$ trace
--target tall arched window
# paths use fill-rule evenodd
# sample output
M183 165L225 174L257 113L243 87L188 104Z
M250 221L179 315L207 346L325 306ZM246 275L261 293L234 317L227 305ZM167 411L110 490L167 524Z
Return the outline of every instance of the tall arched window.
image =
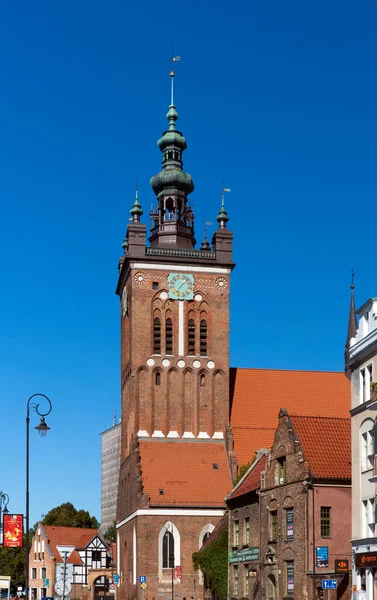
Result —
M153 353L156 354L160 354L161 352L161 326L160 319L156 317L154 320L153 335Z
M166 354L170 354L169 355L173 354L173 330L172 319L168 318L165 325L166 327L165 331L166 337Z
M206 320L202 319L200 323L200 355L202 356L206 356L207 354L207 324Z
M174 568L174 539L173 535L170 531L166 531L163 538L163 553L162 568Z
M155 384L159 386L160 384L161 386L161 373L157 371L155 375Z
M188 355L195 355L195 321L191 318L188 323Z

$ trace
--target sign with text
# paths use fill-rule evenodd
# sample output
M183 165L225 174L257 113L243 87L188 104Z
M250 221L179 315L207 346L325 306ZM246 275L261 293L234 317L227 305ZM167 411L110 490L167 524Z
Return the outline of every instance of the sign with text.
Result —
M287 509L286 512L286 538L289 539L293 538L294 529L293 528L293 509Z
M316 547L316 566L319 567L328 567L328 547Z
M3 543L4 547L10 547L17 548L22 547L23 543L23 514L3 514Z
M287 591L291 593L294 592L294 565L292 564L287 564Z
M322 589L336 589L337 587L337 583L336 579L325 579L323 580L322 581Z
M349 566L348 559L336 559L335 562L335 573L348 573L349 571Z
M355 563L356 567L366 568L373 567L377 567L377 553L375 552L369 552L365 553L356 553L355 556Z
M253 560L259 560L259 547L251 547L242 550L236 551L231 552L228 559L229 563L246 562Z

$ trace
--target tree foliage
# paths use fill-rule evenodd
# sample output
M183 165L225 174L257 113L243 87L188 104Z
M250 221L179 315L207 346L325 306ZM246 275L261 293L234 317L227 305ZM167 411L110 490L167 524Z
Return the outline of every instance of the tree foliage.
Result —
M254 455L250 461L245 465L240 466L236 477L233 482L234 487L237 483L238 483L248 470L255 461L256 459L256 454L254 454Z
M204 575L205 579L206 585L218 600L226 600L227 596L228 560L228 532L227 528L217 538L203 549L198 552L193 554L193 564L195 569L200 568Z
M11 576L11 594L16 596L17 587L21 585L24 590L25 582L25 567L26 563L25 558L25 548L5 548L0 545L0 574L4 576Z
M111 542L116 542L116 523L114 520L113 523L106 532L105 535L105 539Z
M97 520L94 516L90 516L89 512L82 509L78 511L71 503L67 502L60 505L50 510L44 517L42 522L45 525L91 528L99 528L99 524Z

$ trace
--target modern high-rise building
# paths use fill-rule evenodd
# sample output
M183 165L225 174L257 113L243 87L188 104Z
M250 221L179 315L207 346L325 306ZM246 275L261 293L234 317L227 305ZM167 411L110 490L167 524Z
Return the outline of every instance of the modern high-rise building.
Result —
M120 456L121 424L116 422L116 418L114 416L114 422L112 427L101 433L101 530L105 533L116 520L116 514L118 491Z

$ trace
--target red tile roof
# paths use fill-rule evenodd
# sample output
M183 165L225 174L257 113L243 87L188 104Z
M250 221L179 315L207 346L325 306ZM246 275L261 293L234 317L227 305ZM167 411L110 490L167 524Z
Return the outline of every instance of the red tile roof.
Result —
M59 562L63 561L61 556L56 547L58 545L66 545L75 546L75 549L69 557L67 561L68 563L77 564L82 564L81 558L79 556L77 549L82 549L86 547L93 538L97 535L102 539L102 535L98 529L86 528L70 527L48 526L42 525L44 531L47 537L51 552L52 552L55 560Z
M281 407L285 407L289 413L335 417L348 417L350 408L350 382L343 373L335 372L295 371L289 371L265 369L244 369L232 368L230 373L231 379L231 422L238 464L243 465L250 461L257 450L263 447L269 449L272 445L278 420L277 416Z
M232 489L231 477L224 443L213 442L189 442L176 440L158 442L140 441L139 446L142 475L143 489L150 497L150 505L209 506L224 507L224 498ZM162 489L164 494L159 494Z
M253 463L247 472L234 489L230 495L225 499L228 501L256 490L260 488L260 475L265 469L266 464L268 457L267 455L262 456Z
M296 416L290 415L290 419L304 455L309 462L310 471L315 478L328 479L351 479L351 429L350 418L346 419L324 417Z

